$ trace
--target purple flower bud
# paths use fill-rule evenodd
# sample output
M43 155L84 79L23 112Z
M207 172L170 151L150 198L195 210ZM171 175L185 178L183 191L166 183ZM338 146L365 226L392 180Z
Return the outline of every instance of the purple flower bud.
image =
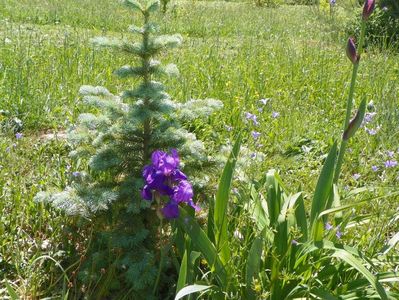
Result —
M293 239L291 242L291 244L297 246L299 243L297 240Z
M357 54L354 38L350 37L348 40L346 51L346 53L348 57L353 64L358 63L358 62L360 58Z
M365 0L364 6L363 9L363 15L362 13L363 20L367 20L374 10L375 6L375 0Z
M170 201L163 207L162 212L165 218L168 219L173 219L178 218L179 214L179 211L178 204L173 201Z
M379 170L378 166L373 165L372 167L371 167L374 172L377 172Z

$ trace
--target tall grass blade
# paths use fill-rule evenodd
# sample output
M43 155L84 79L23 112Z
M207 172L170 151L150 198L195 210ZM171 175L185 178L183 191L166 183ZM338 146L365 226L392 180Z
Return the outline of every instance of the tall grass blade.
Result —
M195 284L193 285L192 285L185 287L177 293L174 299L174 300L178 300L181 299L186 296L191 294L205 291L210 289L211 287L212 286L199 285Z
M295 209L295 215L297 227L300 229L301 236L299 239L300 242L304 242L308 240L308 228L307 219L304 202L302 193L301 193L297 201L297 205Z
M16 292L13 288L6 279L5 284L6 288L9 295L11 299L12 300L18 300L20 299Z
M232 151L226 164L219 182L218 188L215 201L214 218L214 223L216 246L219 253L220 251L220 257L221 261L225 264L229 261L230 257L230 250L228 244L228 234L227 213L228 201L235 167L240 148L241 142L241 136L239 135L233 147Z
M225 286L227 281L227 275L223 265L219 258L218 253L216 249L205 233L199 225L185 210L185 209L180 207L180 216L177 220L180 227L188 234L192 241L192 242L201 253L204 257L210 267L212 272L214 272L222 286Z
M354 256L363 257L359 251L354 248L332 243L332 242L324 240L319 242L312 243L306 246L301 253L302 257L305 257L305 255L317 250L323 249L326 250L331 250L334 252L330 255L333 257L339 258L351 266L364 276L365 278L379 295L382 300L388 300L388 297L383 287L379 282L377 278L369 271L365 268L360 260ZM301 257L299 257L296 263L297 265L302 261Z
M383 287L378 281L376 277L361 264L361 262L348 252L344 250L340 249L333 253L333 256L341 259L353 267L366 278L373 287L377 292L381 298L383 300L388 300L388 297Z
M259 237L257 237L252 244L252 245L249 252L246 265L246 277L247 295L248 299L253 299L256 297L253 290L251 288L254 276L255 276L260 273L259 272L261 259L261 256L263 248L263 238Z
M319 214L324 210L330 207L326 207L331 191L333 183L334 173L335 164L337 155L337 142L334 143L327 157L320 174L316 187L311 207L310 221L310 225L312 229L312 236L316 241L322 239L324 229L322 220L318 220Z
M395 245L399 243L399 232L397 232L387 243L381 250L380 252L385 255L386 254L392 249L396 246Z
M187 281L187 266L188 262L187 249L184 253L180 267L178 280L177 282L176 293L177 293L183 288Z

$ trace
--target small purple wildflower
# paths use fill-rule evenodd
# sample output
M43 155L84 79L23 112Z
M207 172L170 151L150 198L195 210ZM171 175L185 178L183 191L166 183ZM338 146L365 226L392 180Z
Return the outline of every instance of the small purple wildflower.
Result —
M325 230L329 230L328 231L333 229L333 225L332 227L331 223L327 222L326 224L325 222Z
M387 155L389 158L393 158L393 157L395 153L394 151L387 151Z
M253 138L255 139L259 139L258 138L261 134L261 133L256 131L252 131L252 133L251 133Z
M389 160L385 162L385 168L392 168L397 166L398 164L399 163L395 160Z
M352 175L352 177L356 182L361 176L361 175L357 173L356 173Z
M371 166L372 171L377 172L379 170L378 166L373 165L372 168Z
M270 101L272 100L270 98L266 98L264 99L260 99L259 102L260 102L264 105L265 105Z
M272 113L272 118L278 118L280 115L280 113L275 111L273 112Z
M341 238L343 234L340 230L338 226L335 234L338 239L342 239Z
M299 243L297 240L293 239L291 242L291 244L297 246Z
M364 117L363 124L367 124L371 122L372 122L373 119L377 113L375 112L367 112Z
M18 133L15 134L16 139L21 139L23 136L23 134L18 132Z
M336 4L336 0L330 0L330 5L333 6Z
M260 123L257 120L257 116L248 112L245 113L245 118L248 120L252 120L253 124L256 126Z
M81 176L81 172L77 171L73 171L75 172L72 172L72 176L74 177L78 177Z
M263 112L263 108L261 107L260 107L256 110L258 110L258 112L262 113Z
M251 159L255 159L257 155L255 152L253 153L251 153L250 157Z
M379 128L375 129L371 128L373 129L367 129L369 128L365 127L365 131L370 135L376 135L378 131Z

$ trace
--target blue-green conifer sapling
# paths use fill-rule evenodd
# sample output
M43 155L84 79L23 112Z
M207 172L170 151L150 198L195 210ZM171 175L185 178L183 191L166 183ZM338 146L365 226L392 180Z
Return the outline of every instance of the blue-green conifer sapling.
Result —
M157 25L150 21L150 17L159 7L159 1L140 3L133 0L125 0L124 4L135 13L141 14L144 20L142 27L130 26L128 31L140 37L140 42L118 41L105 38L94 39L95 44L114 48L139 58L138 66L124 66L114 72L121 78L140 78L140 83L125 91L119 96L113 94L103 87L81 86L80 93L84 102L99 113L84 113L80 115L76 126L70 130L68 140L73 148L70 156L83 165L88 164L86 169L72 171L70 184L62 191L50 191L38 193L36 200L47 202L71 215L82 216L91 224L93 231L90 248L80 269L79 278L88 290L92 286L92 295L96 299L122 294L133 300L140 296L149 299L157 274L161 238L157 229L159 221L150 202L143 200L140 193L143 186L142 173L143 168L149 161L152 152L159 149L166 151L173 148L178 149L183 162L182 167L194 183L204 183L199 171L211 163L206 153L203 143L181 125L195 118L208 116L215 110L222 106L221 102L213 99L191 100L183 104L172 101L166 92L163 84L154 80L162 74L177 74L177 68L173 65L164 66L155 58L163 49L177 47L183 41L180 35L155 35L159 29Z

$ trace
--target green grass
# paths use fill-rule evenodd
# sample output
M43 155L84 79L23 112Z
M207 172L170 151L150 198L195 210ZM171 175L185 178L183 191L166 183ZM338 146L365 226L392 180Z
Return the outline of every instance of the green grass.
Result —
M288 186L294 190L301 184L307 192L313 190L323 157L332 143L332 138L339 136L344 116L351 66L345 55L346 36L342 25L349 20L349 13L342 11L334 21L320 14L316 9L302 6L282 6L276 9L258 8L249 3L183 1L170 4L170 12L157 17L163 33L181 33L184 39L183 47L162 57L163 62L173 62L180 68L181 76L176 79L164 79L171 97L184 101L191 98L217 98L224 102L226 108L196 129L200 138L213 140L217 143L225 143L230 136L224 126L233 123L234 118L246 111L258 114L261 124L256 130L262 133L257 151L265 153L261 164L253 162L248 173L256 176L270 168L277 168L285 178ZM68 181L68 146L62 141L45 141L40 138L47 131L62 131L75 122L77 115L85 110L76 93L82 84L103 85L116 94L133 83L118 79L111 72L127 63L134 64L129 57L94 48L90 42L91 38L101 35L122 37L127 36L127 27L133 19L117 1L32 1L0 0L0 110L7 110L8 114L0 117L3 129L0 133L0 280L10 280L23 295L55 294L59 292L51 284L63 276L60 270L46 259L38 269L34 260L42 255L48 254L58 260L66 259L60 250L67 251L69 246L64 244L65 234L62 229L67 219L51 209L33 202L33 196L41 189L53 186L62 188ZM398 150L399 120L399 58L397 54L369 49L362 59L355 98L357 106L364 95L375 103L377 114L371 127L382 126L377 135L371 137L362 129L350 143L351 153L347 153L342 178L349 189L367 184L397 189L398 168L383 170L388 150ZM398 203L398 198L392 197L359 210L365 213L370 209L379 214L375 224L381 224L390 218ZM351 233L347 238L352 242L367 246L370 237L380 229L368 233L364 231ZM8 125L15 116L22 120L24 137L17 141ZM383 227L383 232L373 239L376 248L391 234L398 231L398 226ZM248 129L244 134L244 147L254 150ZM261 97L272 99L261 113L257 111ZM50 248L42 248L43 240L50 240ZM371 165L379 165L379 172L371 172ZM280 112L280 118L272 118L272 111ZM354 173L362 174L359 180L351 179ZM307 153L301 148L303 144L311 150Z

